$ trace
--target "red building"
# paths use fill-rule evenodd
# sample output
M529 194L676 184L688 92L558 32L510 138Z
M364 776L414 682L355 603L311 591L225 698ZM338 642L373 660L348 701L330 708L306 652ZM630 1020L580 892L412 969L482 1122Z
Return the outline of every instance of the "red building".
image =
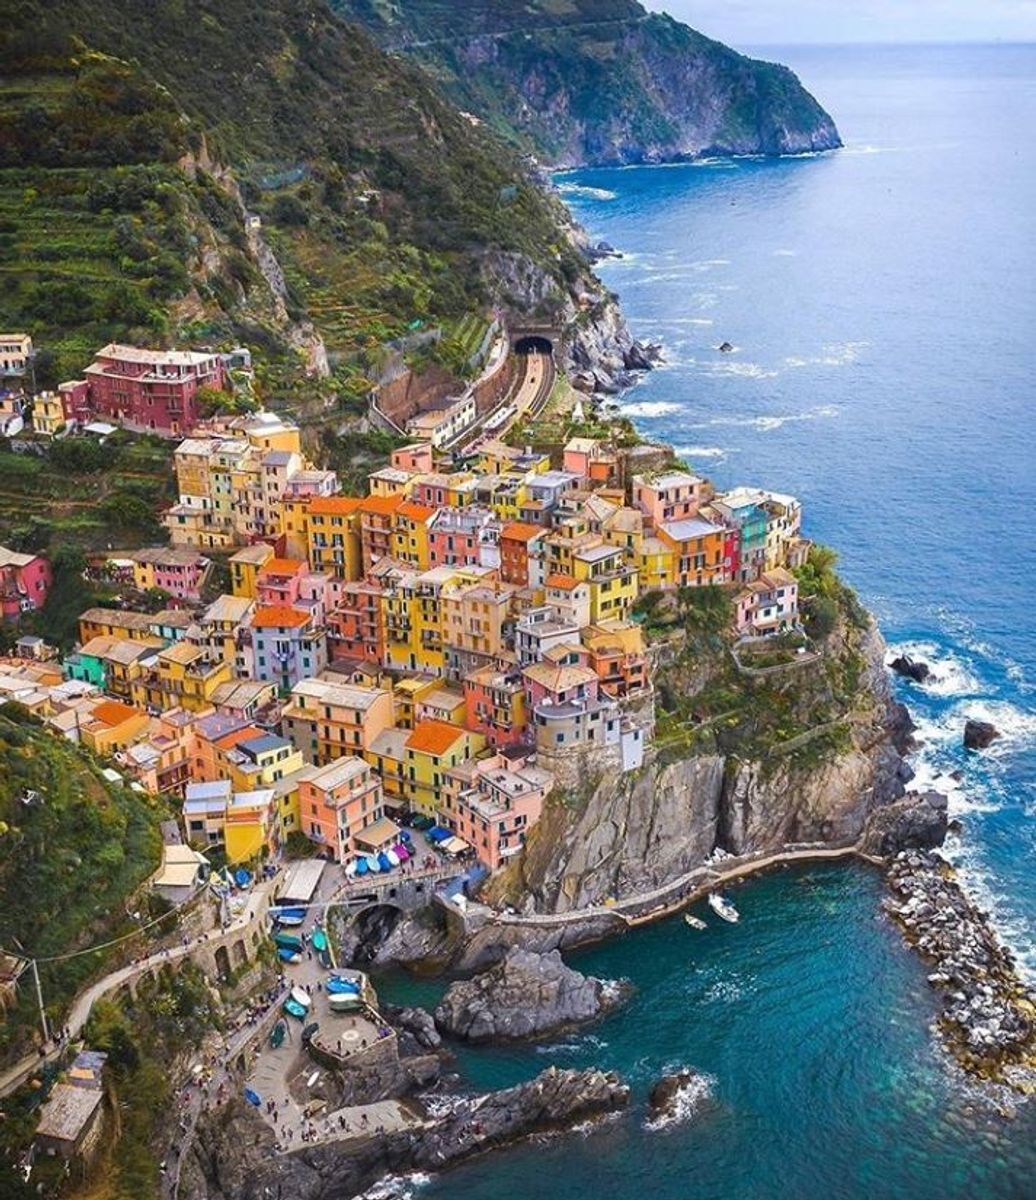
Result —
M52 580L51 568L48 560L42 556L15 552L0 546L0 609L4 620L16 620L23 614L41 609L45 603Z
M224 390L226 381L222 358L218 354L187 351L155 351L112 343L98 352L92 365L85 370L83 379L64 383L59 386L66 419L84 423L94 420L108 421L139 432L152 432L165 436L187 435L201 419L196 398L199 387Z

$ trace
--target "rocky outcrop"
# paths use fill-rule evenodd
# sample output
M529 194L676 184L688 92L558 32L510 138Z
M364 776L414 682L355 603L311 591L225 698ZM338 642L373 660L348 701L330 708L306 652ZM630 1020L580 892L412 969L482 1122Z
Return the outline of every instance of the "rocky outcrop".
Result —
M357 1141L323 1143L286 1154L276 1155L273 1131L251 1107L236 1099L200 1121L196 1142L182 1165L180 1200L258 1200L279 1195L292 1200L339 1200L359 1194L383 1175L432 1170L539 1133L562 1130L619 1111L629 1103L629 1088L616 1074L595 1070L561 1070L551 1067L528 1083L487 1095L453 1100L434 1116L397 1131L371 1134Z
M342 13L367 24L382 44L406 53L430 70L460 108L477 114L495 128L507 128L514 138L554 165L610 165L690 159L705 154L789 154L829 149L841 145L834 123L788 68L748 58L661 13L649 13L635 0L566 0L566 4L440 3L436 0L408 0L407 5L372 5L363 0L332 0Z
M649 1124L656 1126L667 1125L681 1119L709 1093L710 1078L686 1068L663 1076L652 1085L648 1100Z
M965 895L947 862L932 852L904 851L897 855L887 875L893 897L885 901L885 908L901 926L908 941L934 965L928 982L944 994L940 1028L951 1051L965 1068L975 1074L1009 1084L1027 1092L1036 1092L1036 994L1021 980L1010 952L1000 943L985 914Z
M731 737L727 753L686 752L681 758L666 750L648 755L642 770L618 776L586 771L581 785L549 800L523 851L502 875L490 881L487 898L535 911L563 913L655 890L702 865L718 850L738 855L803 843L851 844L862 836L870 815L901 800L912 772L903 760L911 726L905 710L893 700L884 660L885 646L874 624L853 636L847 651L855 664L855 693L845 723L847 742L838 751L801 760L782 752L748 757ZM893 847L911 843L896 840L917 836L932 814L907 804L889 815L886 827L873 833L875 839ZM655 672L661 687L691 695L713 681L694 655L686 668L669 666ZM812 702L811 688L800 672L794 685ZM817 664L817 690L829 687L822 664ZM905 828L912 820L917 825L913 835Z
M425 1052L438 1050L441 1045L441 1038L432 1015L427 1010L417 1007L389 1008L382 1007L382 1014L397 1031L401 1055L419 1054Z
M905 654L893 659L889 665L891 670L896 674L912 680L917 683L922 684L930 677L931 670L928 664L922 661L913 659Z
M858 846L862 851L885 859L903 850L933 849L943 844L948 830L948 804L946 796L936 790L923 793L909 793L900 800L875 810L869 816Z
M992 723L968 718L965 725L963 736L964 745L969 750L974 751L988 748L992 742L1001 736L1000 732Z
M450 985L435 1012L435 1023L443 1033L472 1042L516 1041L548 1035L597 1018L619 1002L623 993L620 985L585 976L565 965L557 951L541 954L514 948L499 963L471 979L456 981Z

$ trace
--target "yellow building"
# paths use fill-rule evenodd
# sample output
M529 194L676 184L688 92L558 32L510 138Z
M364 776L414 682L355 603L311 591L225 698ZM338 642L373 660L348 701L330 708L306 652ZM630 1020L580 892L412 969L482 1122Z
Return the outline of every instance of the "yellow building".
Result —
M80 741L98 755L109 755L126 747L147 729L149 722L148 714L135 707L115 700L103 700L92 708L88 716L79 725Z
M439 685L439 681L434 678L405 677L396 681L392 688L394 723L396 727L409 730L416 724L418 703L421 699L433 692Z
M675 587L675 553L671 546L656 537L643 537L636 559L639 582L639 589L641 593Z
M427 720L418 723L406 739L404 795L410 807L434 818L440 806L446 781L446 772L473 757L485 748L485 740L483 736L441 721Z
M66 422L61 396L57 393L45 390L34 397L32 408L32 428L37 435L55 437L65 428Z
M224 761L235 790L252 790L277 786L281 781L294 775L305 766L302 753L285 737L261 732L259 735L236 742L233 747L224 752Z
M590 613L592 621L626 618L639 594L638 572L635 567L626 565L624 551L614 546L604 544L575 551L573 558L573 574L577 581L590 583Z
M380 776L387 806L403 807L406 803L407 791L407 741L411 731L394 727L381 730L364 751L362 756Z
M179 706L191 712L200 712L212 707L212 696L217 688L231 680L232 674L230 666L224 661L210 662L204 648L186 642L180 642L159 651L155 668L141 674L132 681L132 700L141 707L162 711Z
M392 556L398 561L423 571L430 567L429 541L429 525L437 510L433 507L406 500L397 507L393 516L393 543Z
M267 543L259 542L241 549L229 558L228 563L230 571L232 594L252 600L257 599L258 594L257 583L258 575L267 562L274 556L274 548Z
M227 862L233 864L246 862L272 854L279 844L280 834L276 794L274 788L261 788L255 790L234 792L226 806L224 821L224 839Z
M309 503L306 518L306 557L313 572L328 574L339 580L356 581L362 577L363 569L360 530L359 499L335 495L335 497L313 497Z

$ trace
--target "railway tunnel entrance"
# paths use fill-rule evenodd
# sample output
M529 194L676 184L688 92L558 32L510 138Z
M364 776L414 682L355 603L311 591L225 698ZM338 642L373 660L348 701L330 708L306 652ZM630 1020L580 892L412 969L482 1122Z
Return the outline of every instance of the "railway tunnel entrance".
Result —
M514 344L514 352L519 355L527 355L536 353L549 355L553 353L554 347L552 340L545 336L538 334L530 334L519 337Z

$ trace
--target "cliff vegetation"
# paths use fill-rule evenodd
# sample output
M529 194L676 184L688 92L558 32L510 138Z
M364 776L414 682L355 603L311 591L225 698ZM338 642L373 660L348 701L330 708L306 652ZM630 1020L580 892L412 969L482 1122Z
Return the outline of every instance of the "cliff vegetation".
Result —
M827 149L841 144L833 121L787 67L748 58L662 13L649 13L635 0L532 0L518 5L499 0L332 0L340 13L365 24L384 47L424 67L462 109L471 111L501 135L553 165L605 165L685 159L708 154L782 154Z

